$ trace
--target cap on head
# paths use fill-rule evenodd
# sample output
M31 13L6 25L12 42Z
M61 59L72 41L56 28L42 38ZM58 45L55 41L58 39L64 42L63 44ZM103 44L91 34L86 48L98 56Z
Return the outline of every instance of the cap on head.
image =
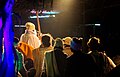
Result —
M35 25L31 22L27 22L25 25L27 30L35 30Z
M65 45L70 45L70 43L72 40L72 38L70 37L66 37L62 39Z

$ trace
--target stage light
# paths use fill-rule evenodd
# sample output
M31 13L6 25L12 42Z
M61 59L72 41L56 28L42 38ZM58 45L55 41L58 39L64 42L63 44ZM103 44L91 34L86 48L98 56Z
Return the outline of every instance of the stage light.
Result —
M93 24L96 26L100 26L102 24Z
M101 26L101 24L84 24L87 26Z
M49 14L47 15L59 14L59 12L53 11L43 11L42 14Z
M44 18L55 17L55 15L40 15L42 16L38 16L38 19L39 18ZM37 18L37 17L37 16L30 16L29 18L33 19L36 18Z
M44 11L41 10L37 12L40 14L44 14L48 15L59 14L61 12L54 11L50 10L52 11L42 10ZM37 11L33 10L31 11L30 12L30 13L35 14L37 13L35 12Z

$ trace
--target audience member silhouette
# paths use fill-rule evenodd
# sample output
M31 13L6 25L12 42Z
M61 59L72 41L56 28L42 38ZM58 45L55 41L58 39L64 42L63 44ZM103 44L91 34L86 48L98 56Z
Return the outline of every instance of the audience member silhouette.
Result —
M14 43L13 41L14 46L14 50L15 62L15 68L17 74L19 74L16 76L20 76L19 75L24 77L26 76L26 72L25 74L26 70L25 72L24 60L24 56L23 53L19 52L19 49L18 51L17 47L19 40L19 38L15 37L14 38Z
M36 70L36 74L35 77L41 77L45 75L47 74L44 74L45 72L44 73L45 69L44 67L43 69L44 63L44 61L45 53L50 51L54 48L52 46L53 36L52 38L51 34L47 33L48 34L43 34L41 38L42 43L40 47L33 50L32 54L33 54L34 61L34 65Z
M14 44L16 55L14 56L17 56L17 60L15 61L16 65L15 68L16 66L16 73L18 70L18 76L25 77L34 77L34 76L36 72L36 70L34 68L33 60L30 58L26 58L24 61L24 57L23 53L20 52L17 47L18 45L19 39L16 37L14 37Z
M71 51L73 52L73 56L72 54L71 56L67 58L67 66L66 73L66 77L94 77L94 73L93 66L95 66L91 63L93 63L93 61L91 56L83 52L82 48L83 38L81 38L73 37L70 45Z
M72 38L70 37L66 37L62 39L64 44L64 52L67 56L68 57L72 55L73 53L72 51L71 53L70 47L70 43L72 40Z
M93 58L95 64L94 68L96 71L96 77L105 77L107 73L111 71L115 66L116 68L116 66L112 60L111 61L110 57L107 56L104 50L100 48L101 46L100 39L96 37L93 37L89 38L89 39L87 43L88 49L89 52L87 53L90 54Z
M65 77L66 64L66 60L67 56L68 55L64 54L63 49L63 42L61 38L56 38L55 41L54 46L52 47L54 47L53 51L49 52L46 52L45 57L46 69L46 73L47 77Z
M116 66L120 65L120 52L117 52L112 58L112 59L116 65Z
M28 58L25 60L25 67L27 71L27 73L26 71L27 77L34 77L36 73L36 71L34 67L34 63L32 59Z
M120 65L118 65L110 71L105 77L120 77Z

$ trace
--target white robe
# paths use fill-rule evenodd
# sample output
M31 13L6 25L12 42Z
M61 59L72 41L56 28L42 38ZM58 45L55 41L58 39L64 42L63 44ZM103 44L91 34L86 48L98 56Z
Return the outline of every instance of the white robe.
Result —
M39 47L40 47L41 43L40 39L37 37L36 32L29 30L25 30L25 33L21 35L20 40L20 42L22 42L26 43L31 46L35 49Z

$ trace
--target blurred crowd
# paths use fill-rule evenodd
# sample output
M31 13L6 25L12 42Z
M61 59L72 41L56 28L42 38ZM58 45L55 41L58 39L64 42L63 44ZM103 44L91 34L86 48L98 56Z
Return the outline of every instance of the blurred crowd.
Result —
M49 33L44 34L40 33L39 34L41 35L38 35L36 28L35 30L35 26L32 22L28 22L25 24L26 28L25 31L21 36L20 38L14 37L14 45L15 53L14 53L16 56L15 65L16 75L19 77L118 77L119 73L119 63L115 62L117 61L115 60L120 58L116 57L116 58L117 59L112 59L107 55L105 50L102 44L101 43L100 38L95 36L89 38L89 40L85 43L87 46L87 51L83 50L84 46L83 45L83 37L71 37L67 36L63 38L58 37L56 38L55 38Z

